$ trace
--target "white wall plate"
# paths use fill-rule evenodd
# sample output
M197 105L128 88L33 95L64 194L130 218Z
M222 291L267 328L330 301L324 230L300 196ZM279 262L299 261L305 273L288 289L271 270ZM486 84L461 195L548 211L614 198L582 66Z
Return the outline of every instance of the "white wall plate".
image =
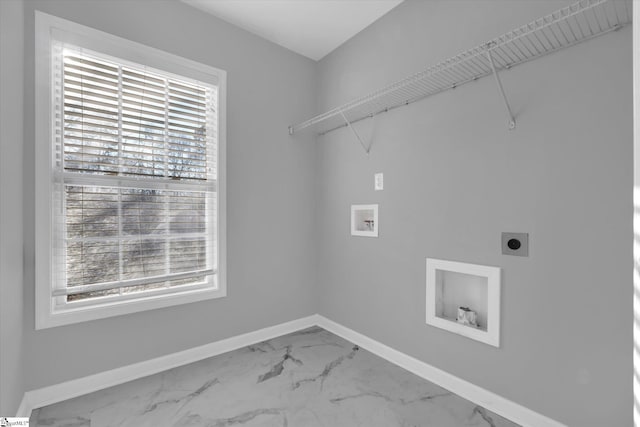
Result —
M378 237L378 227L379 223L378 216L378 204L373 204L369 205L351 205L351 236Z
M488 266L426 258L426 323L496 347L500 346L500 302L501 268ZM458 311L460 307L468 308L477 314L477 327L458 322Z

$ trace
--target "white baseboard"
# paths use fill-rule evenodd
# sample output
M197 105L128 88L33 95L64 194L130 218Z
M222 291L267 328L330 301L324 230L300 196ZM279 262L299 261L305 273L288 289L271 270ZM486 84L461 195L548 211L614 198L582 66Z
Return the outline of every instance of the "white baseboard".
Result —
M157 373L187 364L313 326L319 326L389 361L470 401L525 427L567 427L560 423L482 388L385 345L375 340L328 319L317 314L179 352L54 385L26 392L19 407L17 417L29 417L32 410Z
M392 348L322 316L318 314L318 321L317 325L375 354L380 357L452 392L457 395L524 427L566 427L565 425L473 384Z
M318 314L265 328L219 341L122 367L77 379L26 392L18 409L17 417L29 417L32 410L120 384L204 359L273 338L313 326L318 324Z

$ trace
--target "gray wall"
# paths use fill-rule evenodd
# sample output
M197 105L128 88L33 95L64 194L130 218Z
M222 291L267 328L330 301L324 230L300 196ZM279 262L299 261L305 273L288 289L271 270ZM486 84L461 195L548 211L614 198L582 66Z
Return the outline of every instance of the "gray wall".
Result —
M24 388L29 390L159 356L318 312L431 364L572 426L631 425L631 204L632 167L631 32L629 28L502 73L505 86L518 118L518 130L507 132L504 112L493 81L487 78L377 118L372 153L367 160L354 138L344 130L333 132L313 145L310 131L289 139L285 126L392 82L568 3L556 1L407 1L317 64L175 1L27 1L25 6L24 157L22 180L18 162L8 161L5 153L20 156L21 130L20 86L21 64L4 60L21 54L21 9L9 1L0 0L1 125L0 224L0 346L0 413L13 413ZM40 10L227 70L228 74L228 298L38 331L34 331L34 150L33 35L35 10ZM497 349L424 325L424 258L429 256L503 267L502 346ZM380 203L380 238L374 239L349 237L349 204ZM500 231L527 231L531 236L530 258L505 257L499 254ZM373 192L373 172L385 172L385 191ZM21 245L25 244L24 309L21 302Z
M10 415L15 413L23 393L22 368L22 339L23 327L22 323L23 303L22 287L23 281L22 204L21 161L22 157L23 113L22 83L23 79L23 11L20 1L7 0L0 2L0 415Z
M319 265L320 313L399 350L571 426L632 426L632 156L632 28L628 28L515 68L501 75L518 120L517 130L507 132L507 118L493 79L486 78L377 117L371 155L368 159L353 136L343 128L318 139L318 212L320 235ZM407 1L319 62L319 106L320 112L383 86L563 6L569 2L521 1ZM498 266L503 268L501 349L494 348L425 324L425 256ZM379 239L349 237L349 206L353 203L379 203ZM500 231L530 232L530 258L520 258L500 255ZM384 172L385 190L373 192L373 173ZM369 123L357 127L365 136L370 134Z
M231 336L309 315L315 312L311 291L314 275L313 203L315 195L310 191L314 176L314 149L311 135L293 141L286 132L291 121L302 120L314 112L315 63L311 61L176 1L67 1L49 0L25 2L25 97L27 118L24 149L24 242L26 254L24 321L25 328L24 385L29 390L201 345ZM227 129L228 165L228 297L220 299L38 331L34 330L34 104L34 10L39 10L226 70L228 74Z

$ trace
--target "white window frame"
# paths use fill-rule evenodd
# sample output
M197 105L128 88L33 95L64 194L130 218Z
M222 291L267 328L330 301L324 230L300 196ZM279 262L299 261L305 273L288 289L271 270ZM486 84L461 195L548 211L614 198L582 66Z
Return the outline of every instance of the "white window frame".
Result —
M36 11L35 20L35 85L36 116L35 121L35 224L36 246L35 321L36 329L42 329L216 298L225 297L227 292L226 273L226 71L177 56L82 25L50 15ZM216 193L217 205L217 287L191 290L176 293L141 295L136 298L93 304L79 304L75 309L57 310L52 295L54 287L54 227L52 215L53 197L53 152L52 93L51 47L54 40L59 40L87 49L207 83L215 84L218 90L217 169Z

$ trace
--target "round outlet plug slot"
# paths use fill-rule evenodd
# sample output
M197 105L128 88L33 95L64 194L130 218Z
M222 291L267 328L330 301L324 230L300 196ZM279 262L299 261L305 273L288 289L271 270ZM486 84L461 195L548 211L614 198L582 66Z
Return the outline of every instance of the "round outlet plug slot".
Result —
M516 239L509 239L507 243L508 248L512 250L517 250L521 247L521 243L520 240Z

